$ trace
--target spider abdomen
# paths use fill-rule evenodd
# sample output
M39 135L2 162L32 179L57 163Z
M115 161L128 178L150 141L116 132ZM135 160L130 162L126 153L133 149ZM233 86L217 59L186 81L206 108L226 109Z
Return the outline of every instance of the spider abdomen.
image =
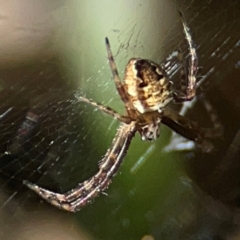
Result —
M171 93L171 83L166 77L166 75L159 65L153 62L148 60L140 59L134 59L134 58L129 61L127 66L125 72L124 82L125 88L133 105L138 112L143 113L157 110L164 107L172 100Z

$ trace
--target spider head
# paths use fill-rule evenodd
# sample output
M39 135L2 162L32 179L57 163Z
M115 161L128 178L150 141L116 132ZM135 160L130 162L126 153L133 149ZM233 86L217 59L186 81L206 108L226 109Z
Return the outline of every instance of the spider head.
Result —
M145 125L144 126L140 128L139 132L141 136L142 140L146 141L150 141L155 140L159 137L160 133L160 128L159 123L160 125L160 120L159 118L149 124Z

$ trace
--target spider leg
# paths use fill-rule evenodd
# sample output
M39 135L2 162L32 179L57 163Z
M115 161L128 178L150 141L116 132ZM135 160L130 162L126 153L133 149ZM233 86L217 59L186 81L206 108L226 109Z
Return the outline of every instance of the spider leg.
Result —
M189 66L187 73L187 86L186 93L184 94L177 92L174 93L173 96L176 102L180 102L189 101L193 99L195 97L196 93L197 84L196 83L196 78L198 67L198 59L195 46L193 40L191 36L190 31L183 17L181 11L180 13L179 11L183 26L183 31L185 35L186 40L188 45L189 51L189 62L188 66Z
M121 115L114 110L109 107L105 106L102 105L98 103L87 98L81 96L77 96L77 98L78 100L86 103L98 109L103 112L112 116L122 122L126 123L130 123L131 119L129 117Z
M168 108L164 108L164 116L161 122L168 126L183 137L195 142L195 143L199 144L203 151L206 152L212 151L214 147L212 143L208 140L216 138L222 137L224 131L223 126L219 119L217 114L208 100L204 97L200 95L200 99L210 117L213 127L204 128L200 128L197 124L184 117L173 110ZM166 149L168 152L168 149L173 150L184 150L184 143L187 148L185 149L187 150L189 146L191 150L195 146L188 141L183 142L181 137L177 137L173 133L171 143Z
M163 115L161 122L169 127L179 134L188 139L194 141L199 144L201 144L203 141L204 134L201 128L195 123L187 118L186 118L182 116L174 110L168 107L167 106L164 110Z
M75 188L69 191L64 194L60 194L47 190L27 181L24 181L24 184L48 202L53 205L59 208L67 211L74 212L78 211L107 188L110 183L112 178L116 173L120 166L125 156L130 145L131 141L135 134L136 130L136 122L132 122L129 124L121 124L112 143L112 145L103 158L99 165L99 171L94 176L80 184Z
M220 120L219 119L218 115L214 109L211 104L206 98L204 95L201 95L197 97L199 98L207 112L208 113L213 126L211 127L205 128L201 127L201 128L195 123L189 120L181 115L177 113L173 110L168 108L164 111L165 117L173 119L175 123L177 123L190 131L194 131L196 135L197 136L201 136L201 138L208 139L213 139L218 137L222 137L224 131L223 126ZM183 136L188 139L192 140L197 141L193 139L191 139L190 135L188 136L189 135L184 136L181 132L180 134ZM166 120L166 122L171 122L167 120ZM180 113L183 114L185 113Z
M126 109L128 109L128 107L126 106L129 101L129 99L127 95L124 87L119 76L116 64L114 60L114 58L111 50L110 45L108 38L105 38L105 42L107 51L109 64L111 69L115 84L115 85L120 96L125 105Z

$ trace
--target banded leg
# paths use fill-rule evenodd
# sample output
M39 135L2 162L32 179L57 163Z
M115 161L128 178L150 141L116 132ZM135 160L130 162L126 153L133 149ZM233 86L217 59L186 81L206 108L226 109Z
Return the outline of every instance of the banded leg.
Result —
M105 42L107 51L109 64L111 69L115 84L115 85L120 96L127 110L129 108L126 105L129 101L128 97L126 93L123 85L119 76L119 75L113 55L111 50L110 45L108 38L105 38Z
M189 65L188 63L189 68L187 70L187 87L186 92L185 94L177 92L174 93L173 96L176 102L180 102L189 101L193 99L195 97L196 93L197 84L196 83L196 78L198 67L198 60L195 46L191 36L190 31L183 17L181 11L180 13L179 11L183 26L183 31L185 35L186 40L188 45L189 53Z
M130 124L122 124L118 130L116 136L113 141L111 148L107 152L104 157L101 161L99 165L99 171L92 177L80 184L75 188L69 191L64 194L55 193L46 189L40 187L28 181L24 181L24 184L48 202L53 205L59 208L67 211L74 212L78 211L107 188L110 183L112 178L115 174L119 168L125 156L130 145L131 141L135 134L136 130L135 122L131 122Z
M126 123L130 123L131 121L131 119L129 117L121 115L114 110L108 107L102 105L96 102L81 96L77 96L76 98L80 101L84 102L98 109L103 112L112 116L122 122Z

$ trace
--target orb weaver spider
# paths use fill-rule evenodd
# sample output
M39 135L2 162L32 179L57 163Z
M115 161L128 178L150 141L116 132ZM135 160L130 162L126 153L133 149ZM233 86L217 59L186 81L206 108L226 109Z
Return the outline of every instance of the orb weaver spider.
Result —
M206 136L203 130L198 127L197 124L185 118L167 106L171 101L178 102L190 101L195 97L197 85L196 82L196 76L198 68L198 60L196 50L188 27L180 12L183 29L188 46L189 54L188 70L186 75L187 85L185 93L172 90L172 84L164 70L159 65L152 61L139 58L134 58L130 59L125 69L125 75L123 81L120 79L110 46L108 38L105 41L110 68L112 73L116 88L125 106L126 114L122 115L111 109L95 102L84 97L78 97L79 101L89 104L119 120L121 124L111 145L99 165L99 171L93 176L87 180L81 183L75 188L63 194L53 192L38 186L25 180L23 183L35 192L48 202L57 207L71 212L75 212L79 210L101 193L108 187L113 177L118 170L127 152L135 133L138 132L141 136L142 140L155 140L159 137L160 131L160 124L162 123L168 126L186 138L196 142L198 144L202 144Z

